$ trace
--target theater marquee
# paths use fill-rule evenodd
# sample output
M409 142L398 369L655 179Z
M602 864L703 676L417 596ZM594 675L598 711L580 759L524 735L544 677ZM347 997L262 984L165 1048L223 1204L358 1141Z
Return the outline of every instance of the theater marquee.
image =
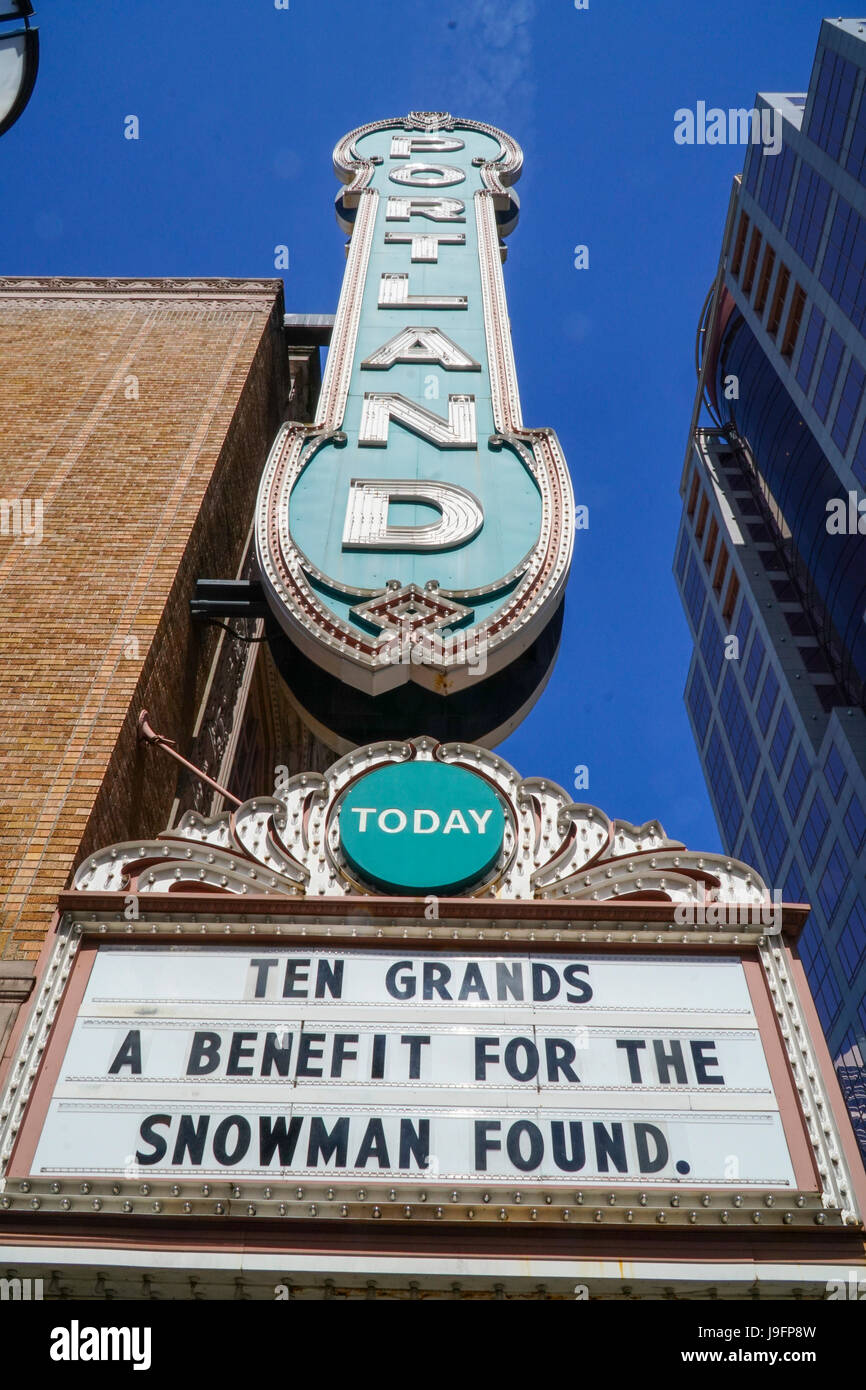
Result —
M742 964L736 957L705 958L522 954L403 954L333 949L115 946L99 948L53 1093L32 1168L38 1176L103 1175L402 1178L426 1184L463 1181L501 1183L709 1184L729 1189L795 1186L794 1174Z
M813 1233L860 1226L855 1147L790 946L806 909L772 903L755 871L724 856L690 852L654 821L637 827L579 803L546 779L524 778L483 747L418 738L357 748L322 774L300 774L280 791L208 820L194 812L155 840L110 846L84 861L66 895L37 998L18 1038L0 1113L1 1210L141 1217L168 1215L343 1221L651 1225L656 1230L739 1227L774 1238L791 1226Z

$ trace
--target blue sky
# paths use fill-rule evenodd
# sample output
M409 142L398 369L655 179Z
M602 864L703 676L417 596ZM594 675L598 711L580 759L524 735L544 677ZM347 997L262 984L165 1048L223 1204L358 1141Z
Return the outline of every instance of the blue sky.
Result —
M755 91L806 91L824 8L817 0L735 0L697 7L692 0L591 0L585 12L566 0L292 0L286 12L269 0L138 0L44 1L37 5L42 57L36 90L24 116L0 142L0 266L5 274L116 276L274 276L274 246L287 244L286 307L293 312L334 312L344 266L343 237L333 216L332 146L351 127L415 109L440 109L503 126L525 147L521 219L509 242L506 282L526 424L558 429L580 501L590 508L590 530L578 534L559 664L536 708L500 750L525 775L545 775L571 787L576 764L589 767L589 789L575 795L636 823L655 818L694 849L721 846L681 699L691 646L670 569L680 507L678 487L695 384L693 360L697 317L716 267L731 178L743 165L741 147L675 145L674 110L701 101L722 107L751 105ZM124 117L139 116L140 140L124 140ZM575 245L589 246L589 269L574 270Z

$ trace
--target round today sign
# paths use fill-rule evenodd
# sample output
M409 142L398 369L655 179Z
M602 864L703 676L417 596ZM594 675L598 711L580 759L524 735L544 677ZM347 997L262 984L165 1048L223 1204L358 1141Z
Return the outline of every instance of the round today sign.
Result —
M505 814L499 797L485 780L464 768L448 764L425 761L383 765L360 778L338 802L341 845L346 858L361 877L390 893L417 895L458 892L478 882L493 866L504 844Z

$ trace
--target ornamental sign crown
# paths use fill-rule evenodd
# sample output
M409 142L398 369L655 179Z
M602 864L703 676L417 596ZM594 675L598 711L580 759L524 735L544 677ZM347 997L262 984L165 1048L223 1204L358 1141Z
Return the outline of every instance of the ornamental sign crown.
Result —
M511 138L491 126L438 113L412 113L409 117L366 124L340 140L334 154L335 171L346 186L337 197L337 220L350 234L348 260L315 423L286 423L276 438L262 479L256 514L257 558L268 601L291 648L325 674L373 698L410 682L445 697L465 691L473 675L496 677L528 651L559 612L572 553L574 505L568 471L554 431L523 428L503 282L504 237L516 223L519 203L510 188L520 174L523 153Z

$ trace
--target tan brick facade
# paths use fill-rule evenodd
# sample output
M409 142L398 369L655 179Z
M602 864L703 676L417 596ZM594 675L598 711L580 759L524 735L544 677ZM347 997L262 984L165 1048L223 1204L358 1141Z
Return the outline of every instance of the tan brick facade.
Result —
M242 558L261 468L290 393L280 281L4 281L0 281L0 502L42 499L42 544L28 544L7 505L0 555L0 958L34 957L51 922L56 896L83 855L96 846L159 830L168 820L178 772L168 757L136 744L136 720L143 705L159 731L182 742L201 699L217 633L191 624L187 607L196 577L234 577Z

